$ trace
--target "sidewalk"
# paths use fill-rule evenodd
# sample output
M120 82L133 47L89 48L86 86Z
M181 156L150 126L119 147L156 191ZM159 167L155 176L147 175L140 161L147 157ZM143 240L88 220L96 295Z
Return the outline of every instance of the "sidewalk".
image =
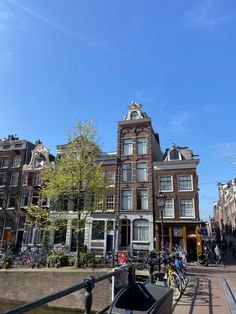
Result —
M207 313L214 314L222 313L227 314L236 313L236 305L235 301L236 297L236 259L232 257L232 253L228 252L226 261L224 261L224 265L211 265L207 267L197 265L197 264L188 265L187 269L189 281L189 283L185 291L180 300L173 305L173 314L196 314L200 313L203 314Z

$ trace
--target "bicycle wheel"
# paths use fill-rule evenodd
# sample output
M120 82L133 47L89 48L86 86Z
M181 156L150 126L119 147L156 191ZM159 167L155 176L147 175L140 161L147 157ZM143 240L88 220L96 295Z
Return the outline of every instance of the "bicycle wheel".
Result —
M173 289L173 298L174 300L178 300L179 299L181 295L182 287L181 281L179 275L174 271L168 276L167 281L167 285L168 287Z

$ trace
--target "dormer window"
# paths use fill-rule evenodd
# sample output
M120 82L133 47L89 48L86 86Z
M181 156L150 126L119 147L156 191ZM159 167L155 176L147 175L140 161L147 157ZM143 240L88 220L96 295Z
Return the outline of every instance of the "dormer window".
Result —
M131 120L134 120L138 119L138 112L136 111L132 111L130 117Z
M180 159L179 156L179 151L177 149L173 149L170 153L170 160L179 160Z

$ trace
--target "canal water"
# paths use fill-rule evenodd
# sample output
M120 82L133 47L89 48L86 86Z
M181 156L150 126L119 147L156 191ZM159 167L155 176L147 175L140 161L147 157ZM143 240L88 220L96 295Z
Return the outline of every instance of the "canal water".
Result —
M25 313L34 314L81 314L84 312L82 311L70 309L64 309L54 308L46 306L42 306L34 309ZM2 313L10 309L17 307L18 306L22 304L7 303L3 302L0 299L0 313Z

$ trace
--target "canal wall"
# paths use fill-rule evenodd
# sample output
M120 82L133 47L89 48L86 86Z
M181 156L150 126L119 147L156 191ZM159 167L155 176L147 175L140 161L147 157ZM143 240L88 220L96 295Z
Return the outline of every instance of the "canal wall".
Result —
M104 270L70 270L57 269L17 270L13 269L5 270L1 269L0 272L0 299L2 300L22 302L30 302L53 293L57 292L83 282L85 277L92 276L96 278L103 275L108 272ZM93 291L93 305L92 310L97 311L102 309L111 303L111 282L107 279L97 283ZM84 297L85 289L80 290L62 298L56 300L47 304L50 306L77 309L84 309Z

